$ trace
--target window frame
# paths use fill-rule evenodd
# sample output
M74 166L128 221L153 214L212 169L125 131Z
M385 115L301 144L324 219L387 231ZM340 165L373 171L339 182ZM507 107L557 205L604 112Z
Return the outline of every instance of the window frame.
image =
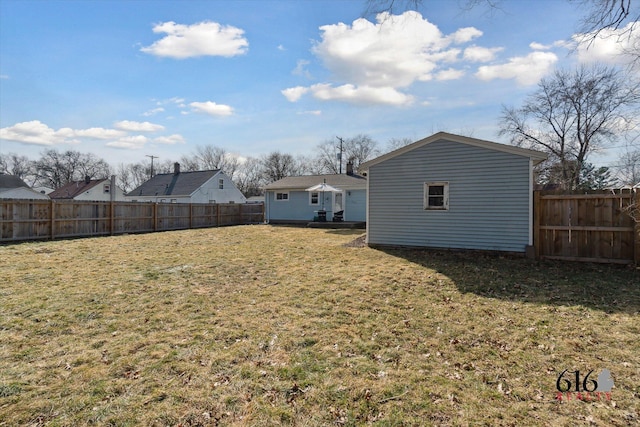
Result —
M108 183L107 184L103 184L103 193L106 194L110 194L111 189L111 185Z
M224 188L224 179L220 178L218 181L218 189L223 190Z
M289 200L289 193L288 191L284 192L285 191L281 192L274 192L274 200L277 202L288 202ZM287 196L285 197L278 198L278 195L283 196Z
M320 204L320 192L309 192L309 205L312 206L319 206ZM316 201L315 203L313 202L313 198L315 194Z
M423 209L431 211L449 211L449 181L436 181L434 182L425 182L423 189ZM443 187L443 195L435 194L429 194L430 187ZM439 198L442 197L442 205L432 205L429 203L431 199Z

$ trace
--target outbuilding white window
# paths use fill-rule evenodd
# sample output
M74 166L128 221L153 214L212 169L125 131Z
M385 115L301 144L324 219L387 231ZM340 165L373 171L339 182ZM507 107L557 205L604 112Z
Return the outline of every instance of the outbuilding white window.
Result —
M309 195L310 205L319 205L319 193L317 192L310 192Z
M276 195L275 200L278 201L288 201L289 199L289 193L287 192L277 192Z
M110 184L104 184L103 187L103 193L110 193Z
M224 179L219 179L219 189L224 189Z
M424 210L449 210L449 182L428 182L424 184Z

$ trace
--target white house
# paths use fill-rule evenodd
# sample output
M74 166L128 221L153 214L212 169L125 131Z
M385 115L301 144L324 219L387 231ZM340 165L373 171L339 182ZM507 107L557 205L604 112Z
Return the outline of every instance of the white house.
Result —
M246 203L247 199L238 189L230 178L220 170L195 171L191 172L181 172L179 163L174 163L174 173L160 174L156 175L135 189L125 195L127 201L146 201L160 203Z
M102 201L112 201L112 192L115 192L115 201L125 201L124 193L122 189L113 185L110 179L101 179L93 180L87 177L82 181L73 181L49 193L49 198L56 200Z
M533 244L533 166L547 158L545 153L441 132L362 164L359 171L366 170L368 179L367 200L367 242L371 245L410 246L525 252L526 247Z
M30 188L23 180L14 175L0 174L0 199L36 199L49 200L48 196Z

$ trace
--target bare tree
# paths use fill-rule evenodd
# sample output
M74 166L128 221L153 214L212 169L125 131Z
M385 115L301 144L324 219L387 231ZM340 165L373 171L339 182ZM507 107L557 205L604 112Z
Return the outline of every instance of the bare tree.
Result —
M34 171L36 184L49 187L57 188L70 182L84 179L86 177L94 179L104 179L109 177L110 173L110 166L103 160L98 158L94 155L89 153L83 153L71 150L60 152L54 149L45 150L41 155L41 158L34 162Z
M261 162L259 159L253 157L249 157L240 163L235 175L234 182L237 188L247 197L260 195L263 193L262 188L263 186Z
M552 76L541 81L537 90L526 99L521 108L503 107L500 135L509 136L515 145L546 151L549 155L549 164L560 164L561 175L559 184L566 189L576 189L580 183L580 173L589 155L594 151L616 140L625 131L621 127L621 123L630 123L635 112L631 109L640 101L640 94L638 84L630 84L623 74L614 69L596 65L588 67L581 67L573 72L559 70Z
M240 162L238 156L228 152L223 148L210 145L204 146L197 146L194 153L190 156L183 156L180 161L182 169L186 171L211 170L220 169L233 179L239 167Z
M262 176L265 183L270 183L288 176L299 175L299 170L294 157L292 155L279 152L280 151L276 151L264 156L260 160Z
M4 173L16 176L26 182L28 185L33 186L35 182L34 167L34 162L30 160L27 156L21 155L14 153L9 153L7 154L0 154L0 173Z
M379 155L380 151L378 148L378 143L368 135L363 134L359 134L347 140L345 146L346 159L352 161L354 165L355 169L361 164Z
M340 174L341 168L344 173L344 169L341 166L341 162L352 161L355 168L366 161L380 154L377 142L367 135L361 134L342 140L342 156L340 156L340 142L336 142L332 140L328 140L322 143L317 146L316 162L316 169L319 173L334 174Z
M125 164L122 163L118 165L116 174L117 178L117 185L126 192L131 191L139 186L149 179L150 173L150 166L144 162L137 163Z
M617 180L624 186L634 186L640 184L640 149L636 149L634 150L628 150L619 157L617 168Z
M390 152L408 145L414 142L411 138L405 137L403 138L392 138L387 142L386 151L386 152Z

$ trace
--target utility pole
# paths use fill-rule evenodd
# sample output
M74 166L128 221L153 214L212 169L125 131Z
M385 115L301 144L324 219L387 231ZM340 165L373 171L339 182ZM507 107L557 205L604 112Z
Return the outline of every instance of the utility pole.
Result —
M150 178L153 178L153 160L158 158L158 156L148 155L145 156L151 158L151 163Z
M343 138L339 137L336 137L340 142L339 152L338 156L339 162L339 173L342 174L342 162L343 146L343 142L344 142Z

